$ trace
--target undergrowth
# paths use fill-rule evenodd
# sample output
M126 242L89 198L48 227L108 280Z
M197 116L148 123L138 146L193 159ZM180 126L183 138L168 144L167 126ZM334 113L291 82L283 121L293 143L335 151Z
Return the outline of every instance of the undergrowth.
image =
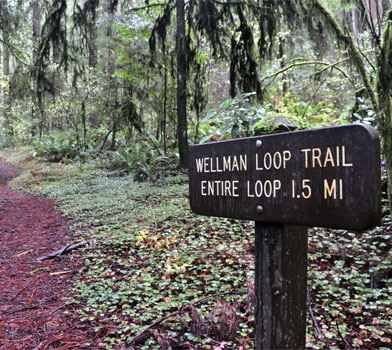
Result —
M72 265L79 273L72 290L73 297L67 300L79 313L82 320L96 332L97 344L86 344L86 348L129 349L252 349L254 334L253 306L254 300L253 276L254 264L253 250L254 232L252 223L233 220L195 216L190 212L187 196L188 191L187 178L184 174L164 178L152 183L135 183L130 175L119 177L117 173L68 165L48 165L31 161L23 163L26 170L12 185L17 188L54 198L72 221L74 230L80 239L97 238L96 243L73 255ZM307 349L392 349L392 268L392 240L389 218L385 215L383 225L372 230L360 233L316 228L309 229ZM39 182L33 172L40 169L46 173Z

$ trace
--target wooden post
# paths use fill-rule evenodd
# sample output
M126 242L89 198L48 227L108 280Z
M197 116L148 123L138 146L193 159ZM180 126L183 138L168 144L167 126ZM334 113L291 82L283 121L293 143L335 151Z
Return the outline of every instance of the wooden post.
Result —
M305 349L306 309L307 281L307 227L301 226L274 224L269 224L256 221L255 254L255 292L256 296L255 315L255 350L289 350Z

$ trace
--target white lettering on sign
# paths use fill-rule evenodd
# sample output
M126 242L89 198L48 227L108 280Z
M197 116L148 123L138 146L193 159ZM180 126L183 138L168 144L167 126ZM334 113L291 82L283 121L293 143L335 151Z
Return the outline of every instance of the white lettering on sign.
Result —
M269 170L273 168L277 170L282 168L286 170L286 166L287 162L291 159L291 152L288 150L286 150L282 152L274 152L272 155L270 152L266 152L264 155L260 156L260 161L259 158L259 154L256 153L256 170Z
M292 180L292 198L302 198L307 199L311 198L312 192L312 190L310 184L311 180L309 179L302 179L301 184L298 189L295 180Z
M267 198L271 197L275 198L277 197L277 193L281 188L281 181L279 180L267 180L265 181L257 180L254 185L253 188L249 181L247 181L247 197L255 197L255 196L259 198L263 196Z
M330 184L327 179L324 179L324 199L327 199L331 197L334 199L337 199L337 193L339 190L339 199L342 200L343 198L343 182L340 178L337 185L337 179L333 179Z
M212 157L203 157L195 158L196 172L203 174L233 172L262 171L268 174L269 170L279 173L284 172L288 165L293 159L300 160L299 164L305 168L353 167L353 163L349 162L348 151L344 145L329 147L299 148L294 158L292 150L283 150L264 152L260 150L255 153L254 164L248 164L248 158L247 154L231 155L223 155ZM200 181L200 195L205 196L213 196L236 197L245 196L249 198L276 198L284 192L287 198L307 200L312 198L315 194L323 200L343 200L344 194L344 186L343 179L334 179L318 178L314 180L307 178L289 180L286 184L282 184L282 180L275 178L251 181L247 180L241 187L239 179L229 180L212 180L208 179Z
M198 173L208 173L240 171L247 171L248 167L247 162L247 155L232 156L228 156L218 157L209 157L197 158L195 159L196 165L196 169Z
M348 163L346 159L346 151L345 146L337 146L333 152L330 146L325 149L327 150L322 150L319 148L313 148L301 149L301 152L303 152L304 158L304 162L305 168L312 167L312 168L319 167L325 167L329 166L334 167L352 167L353 165L352 163Z
M214 180L216 181L203 180L201 183L201 196L226 196L239 197L238 188L239 181L237 180L232 181L228 180Z

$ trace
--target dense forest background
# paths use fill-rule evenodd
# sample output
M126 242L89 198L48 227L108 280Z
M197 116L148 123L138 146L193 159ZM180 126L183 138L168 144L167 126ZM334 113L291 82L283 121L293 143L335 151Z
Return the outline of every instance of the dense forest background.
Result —
M204 0L175 1L73 0L33 1L2 0L0 13L1 39L1 146L25 144L33 145L37 153L57 162L98 157L112 166L124 166L147 177L156 165L179 163L181 167L187 167L188 144L270 132L281 123L303 128L352 122L365 122L376 126L383 137L387 168L391 169L391 48L392 42L390 1L375 0L235 1Z

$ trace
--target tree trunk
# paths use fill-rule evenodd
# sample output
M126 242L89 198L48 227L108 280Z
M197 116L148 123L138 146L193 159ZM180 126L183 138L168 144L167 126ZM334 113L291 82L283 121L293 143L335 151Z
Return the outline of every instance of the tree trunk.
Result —
M180 159L179 168L188 168L189 158L189 151L188 140L187 125L186 102L186 79L187 75L186 68L186 49L185 26L185 7L184 0L177 0L176 4L177 14L177 31L176 35L177 51L177 102L178 134L178 144Z
M392 106L391 102L392 86L392 63L390 58L392 54L392 9L388 15L387 21L386 21L383 33L381 47L377 59L378 73L377 86L377 90L379 98L380 109L381 115L379 121L380 128L384 141L383 150L385 157L386 166L388 181L388 195L391 214L392 212Z
M53 82L52 80L53 87L52 91L53 99L57 98L56 97L56 93L61 89L61 85L60 73L59 68L61 60L60 43L58 39L52 41L52 47L53 53L52 57L53 63L55 67L53 74Z
M118 109L119 105L118 82L115 76L116 65L117 63L115 55L111 54L116 52L114 50L108 53L110 59L108 61L109 87L111 94L109 94L108 101L109 114L111 115L112 133L110 150L115 150L117 132L119 129ZM123 1L119 0L114 2L109 2L108 11L111 17L111 19L108 24L106 28L106 36L110 41L113 34L113 15L121 15L121 5Z
M10 73L10 66L9 43L9 33L10 35L9 28L9 22L10 14L8 10L8 6L5 0L1 6L3 24L2 28L3 50L3 74L7 77Z
M376 22L377 24L381 24L383 16L383 11L382 0L367 0L365 1L367 13L369 17L369 21Z
M0 5L0 9L1 13L0 17L2 20L2 35L3 45L2 50L3 76L10 76L10 52L9 48L10 34L10 13L8 9L8 5L6 1L3 1ZM7 138L7 143L12 146L13 142L14 132L13 119L11 113L11 108L10 89L9 80L7 80L7 86L3 88L4 94L3 92L4 99L3 97L4 108L3 110L5 131Z
M279 58L280 60L280 67L282 68L286 67L285 66L284 52L283 39L280 39L279 44L278 60ZM283 73L282 76L282 96L286 95L287 91L288 93L288 88L287 77L286 73Z
M37 49L38 41L41 35L40 20L41 13L39 5L38 0L34 0L33 3L33 16L32 20L33 40L33 62L35 62L37 57Z
M352 23L353 33L354 39L358 39L360 33L362 28L361 23L361 17L360 12L357 8L353 8L355 9L352 9Z
M168 91L167 84L167 78L168 74L167 65L166 50L166 46L164 46L164 53L163 51L164 57L164 90L163 111L162 132L164 153L166 154L167 152L167 133L166 129L167 117L167 95Z
M35 64L37 60L39 39L40 39L41 33L40 21L41 17L41 12L38 0L34 0L33 3L32 31L33 37L33 48L32 50L33 64ZM33 90L32 95L33 103L31 108L32 118L32 123L31 134L34 138L37 132L38 119L39 121L38 115L42 115L42 111L40 109L40 105L37 94L38 89L37 88L35 79L33 79Z
M89 66L94 68L97 64L97 47L96 43L97 37L97 32L96 17L97 9L99 2L98 0L97 0L95 4L92 6L91 11L91 23L87 26L89 26L88 49L89 53Z

